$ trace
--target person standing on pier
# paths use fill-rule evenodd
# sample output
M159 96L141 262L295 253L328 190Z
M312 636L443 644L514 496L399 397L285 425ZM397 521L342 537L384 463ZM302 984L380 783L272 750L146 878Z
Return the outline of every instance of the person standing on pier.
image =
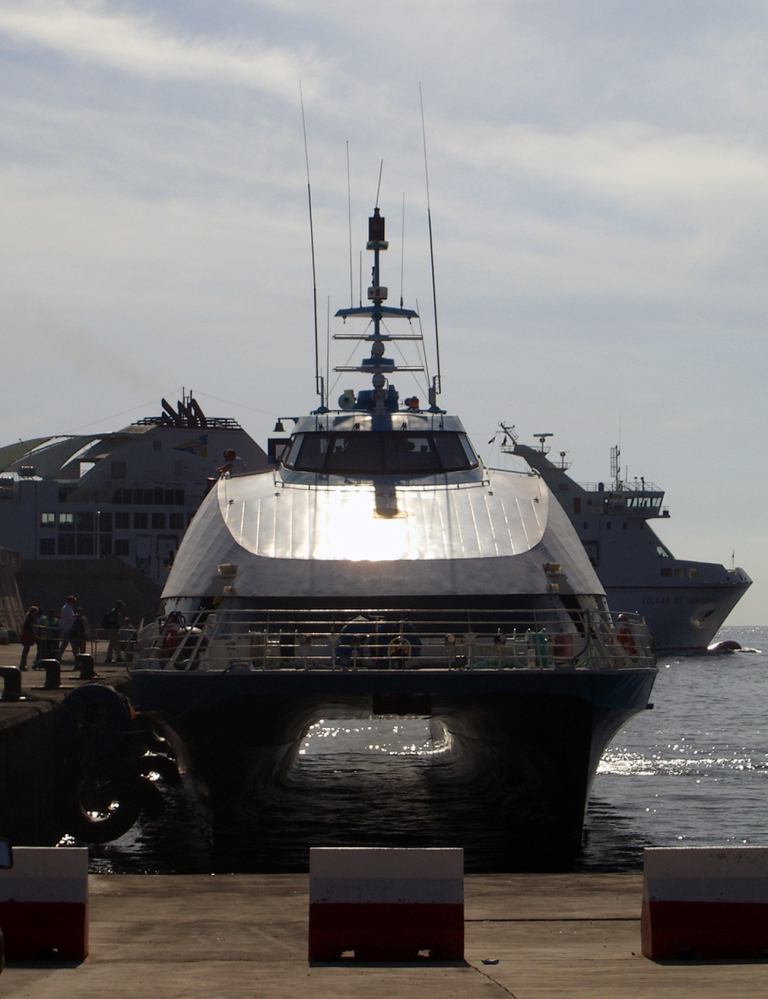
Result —
M90 631L88 622L84 615L82 606L75 609L75 615L70 632L70 639L73 655L76 661L78 654L85 653L87 639L90 635Z
M109 610L102 620L101 627L106 631L108 640L108 646L105 663L109 663L113 661L113 655L116 662L120 663L124 661L121 650L120 643L120 628L123 616L125 605L122 600L117 600L110 612Z
M39 616L39 608L35 605L31 605L28 610L21 630L20 637L22 645L22 653L19 667L21 671L26 671L27 667L26 665L29 649L38 642L36 628Z
M75 609L77 605L76 597L72 596L68 596L66 602L62 607L59 617L59 622L61 641L58 657L60 662L63 661L63 656L67 647L72 641L72 628L75 617ZM74 644L72 644L73 654L77 654L74 651Z
M47 613L38 619L38 634L39 638L38 651L38 659L52 659L56 658L59 644L60 628L55 608L50 608Z

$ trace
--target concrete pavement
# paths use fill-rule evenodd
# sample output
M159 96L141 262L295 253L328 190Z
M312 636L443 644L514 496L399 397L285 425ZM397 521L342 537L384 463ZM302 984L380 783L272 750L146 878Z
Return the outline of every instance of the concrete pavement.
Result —
M576 875L484 875L466 877L466 964L359 965L352 961L310 966L307 961L308 876L304 875L91 876L91 945L89 958L78 966L63 963L9 964L0 978L0 996L39 999L212 999L219 997L350 997L370 999L450 999L493 999L510 995L520 999L549 999L553 997L632 999L764 997L768 992L768 963L651 962L640 956L640 875L584 874Z

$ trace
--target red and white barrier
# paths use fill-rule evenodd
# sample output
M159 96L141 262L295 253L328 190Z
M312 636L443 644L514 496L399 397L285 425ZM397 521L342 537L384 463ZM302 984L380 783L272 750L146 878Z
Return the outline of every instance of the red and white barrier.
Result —
M61 959L84 959L88 953L88 850L84 848L57 848L13 847L13 868L0 870L0 922L5 944L5 956L10 959L35 960L42 956L57 956Z
M643 956L659 960L691 957L714 958L752 958L768 956L768 847L681 848L652 848L644 850L644 878L641 931Z
M463 849L312 848L310 857L309 960L333 960L350 951L361 960L411 960L428 951L428 957L446 960L462 960L464 948Z

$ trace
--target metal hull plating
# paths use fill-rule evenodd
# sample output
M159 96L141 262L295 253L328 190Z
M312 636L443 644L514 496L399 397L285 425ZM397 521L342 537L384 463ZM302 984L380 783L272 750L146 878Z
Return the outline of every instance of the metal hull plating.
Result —
M217 840L222 846L233 833L245 798L284 782L308 727L319 719L366 717L379 713L428 715L447 736L448 758L441 774L453 792L463 786L468 796L477 795L505 816L511 866L564 864L578 852L588 794L601 755L610 739L629 717L645 708L655 675L653 668L596 671L558 670L439 670L330 672L290 670L222 674L187 672L173 675L151 670L133 673L133 699L137 708L163 714L169 735L189 773L203 790Z
M689 585L685 587L641 587L604 585L609 605L613 610L626 609L636 611L642 615L654 636L659 651L668 652L700 651L709 645L725 620L744 594L750 583L724 582L719 585Z

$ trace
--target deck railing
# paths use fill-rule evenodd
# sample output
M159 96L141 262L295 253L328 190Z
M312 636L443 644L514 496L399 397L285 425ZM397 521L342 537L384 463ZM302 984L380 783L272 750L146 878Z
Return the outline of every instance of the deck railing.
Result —
M131 669L223 670L328 669L343 670L372 669L617 669L653 666L655 659L651 637L641 616L588 610L486 611L463 609L348 609L322 612L251 609L200 611L187 615L173 614L142 629Z

